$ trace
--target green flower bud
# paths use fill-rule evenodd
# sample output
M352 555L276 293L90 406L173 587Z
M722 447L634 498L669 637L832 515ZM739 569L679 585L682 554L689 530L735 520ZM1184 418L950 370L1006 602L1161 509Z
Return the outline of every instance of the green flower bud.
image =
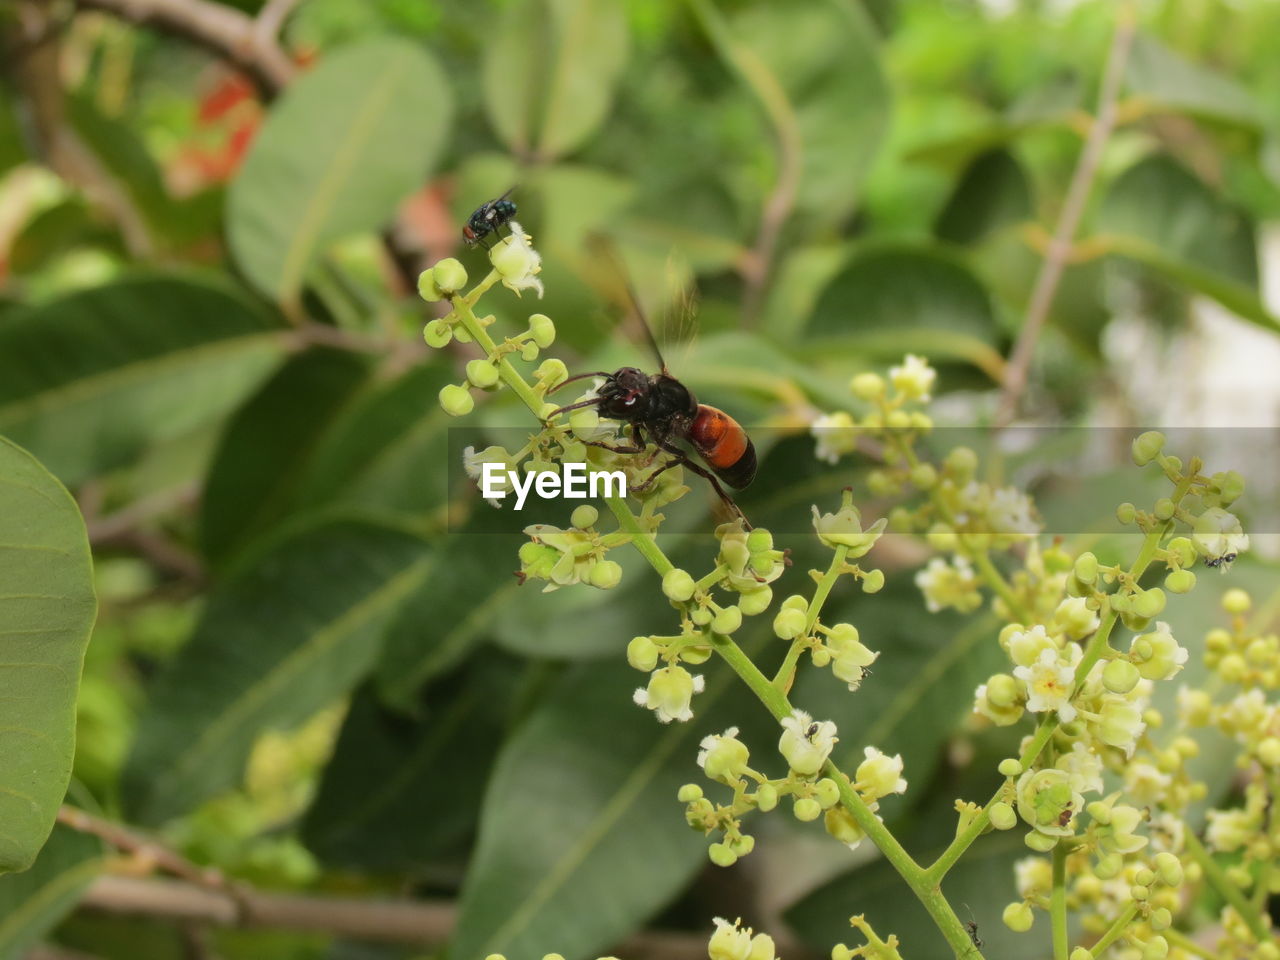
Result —
M815 787L815 795L823 810L829 809L839 801L839 793L838 786L834 780L824 777L818 781Z
M926 491L931 489L936 485L938 477L936 469L929 463L921 463L912 468L910 475L911 481L918 489Z
M738 605L744 615L755 616L767 610L772 600L773 593L771 588L766 585L757 589L743 592L739 596Z
M1132 662L1118 659L1108 663L1103 671L1102 677L1104 686L1112 693L1121 694L1126 694L1132 691L1142 677L1138 669Z
M1015 902L1007 905L1002 914L1002 919L1004 923L1010 930L1020 933L1029 931L1032 927L1034 922L1034 913L1031 907L1024 902Z
M1012 806L1004 801L998 801L992 805L989 813L990 821L995 828L1002 831L1012 829L1017 823L1017 816Z
M738 857L727 844L721 843L714 843L709 846L708 852L711 862L718 866L725 867L731 866L737 861Z
M673 568L664 575L662 582L662 590L669 599L676 602L685 602L692 598L697 584L689 573L679 568Z
M871 594L877 593L883 588L885 581L885 576L883 570L875 569L866 572L862 578L862 588L864 593Z
M722 608L713 618L711 626L713 632L720 634L732 634L740 628L742 623L742 612L737 605L732 605Z
M703 798L703 790L697 783L686 783L680 788L676 798L681 802L688 803Z
M1092 952L1088 948L1082 947L1077 947L1072 950L1068 960L1094 960Z
M1022 698L1022 688L1018 681L1009 674L1002 673L991 676L987 683L987 699L994 707L1006 710Z
M497 383L499 378L498 371L487 358L476 358L468 362L466 366L467 379L475 386L482 389L491 387Z
M705 606L697 605L690 611L689 616L692 622L698 626L706 626L710 623L714 615L712 610Z
M1251 598L1247 592L1238 588L1234 588L1227 591L1223 596L1221 603L1225 612L1238 615L1246 613L1251 607Z
M610 560L600 560L591 567L588 579L591 585L600 589L610 589L618 585L622 576L622 567L617 563Z
M773 538L771 532L765 529L755 529L748 534L746 544L749 551L753 554L759 553L773 549Z
M549 389L559 385L568 377L567 368L563 361L557 358L546 358L534 371L535 378Z
M1166 603L1166 596L1160 588L1155 587L1134 593L1132 611L1139 616L1149 619L1156 617L1164 610Z
M1162 931L1170 928L1172 924L1172 915L1170 910L1164 907L1160 907L1153 910L1150 916L1149 921L1154 931Z
M1096 582L1099 571L1099 565L1096 556L1091 552L1086 551L1076 558L1073 568L1075 577L1083 583L1092 584Z
M1170 572L1165 579L1164 585L1172 594L1185 594L1190 592L1196 584L1196 575L1189 570L1181 569Z
M1106 880L1115 877L1123 867L1123 858L1118 854L1112 853L1099 858L1094 868L1094 873L1101 879Z
M755 795L756 802L758 809L764 812L768 812L776 807L778 800L777 789L770 784L766 783L760 785L757 789Z
M1125 525L1133 523L1136 518L1136 507L1131 502L1124 502L1119 505L1116 510L1116 516L1119 522Z
M442 409L451 416L460 417L469 414L474 408L474 400L466 386L454 384L448 384L441 389L438 398Z
M584 530L593 526L599 518L599 512L593 505L582 505L574 509L571 515L571 525L576 528Z
M1218 496L1222 506L1229 506L1243 494L1245 487L1245 480L1237 471L1231 470L1221 474L1215 474L1213 479L1218 490Z
M1049 852L1057 846L1059 838L1033 830L1024 835L1024 842L1027 847L1038 852L1045 853Z
M784 609L797 609L804 613L807 613L808 607L808 600L803 596L798 594L794 594L789 596L782 602L781 607Z
M456 258L446 258L434 265L432 272L436 288L447 296L466 287L468 277L466 269Z
M1180 536L1172 539L1169 543L1167 548L1176 558L1180 566L1189 567L1193 565L1198 555L1193 542L1187 537Z
M629 642L626 653L628 664L639 671L650 672L656 667L659 655L659 648L648 636L637 636Z
M1165 444L1165 436L1157 431L1147 431L1138 436L1132 443L1132 455L1134 462L1137 466L1145 466L1159 455Z
M808 617L804 611L784 606L775 617L773 624L773 630L778 637L784 640L791 640L801 635L804 631Z
M818 800L808 797L797 799L793 808L793 812L796 818L801 821L806 822L812 821L818 818L822 813L822 808Z
M527 362L531 362L537 358L539 354L539 349L536 343L530 341L524 343L520 349L521 359Z
M849 388L852 394L862 400L873 401L882 396L885 392L886 385L884 381L878 374L869 372L856 375L850 382Z
M1169 950L1169 946L1167 940L1163 937L1159 935L1155 935L1148 941L1143 949L1142 956L1142 960L1163 960L1168 956Z
M434 268L429 268L420 273L418 280L418 292L423 299L429 302L436 302L444 299L445 294L437 285L434 275Z
M454 338L451 326L442 320L434 319L426 324L423 332L424 340L429 346L439 349L447 345Z
M998 766L998 771L1002 776L1009 777L1015 777L1020 776L1024 769L1021 761L1017 758L1009 758L1002 759Z
M964 446L957 446L950 451L944 461L944 468L947 473L959 482L968 481L975 473L978 466L978 456L972 449Z
M545 315L538 313L530 316L529 321L529 332L534 343L541 348L546 348L552 345L556 336L556 329L552 320Z
M1176 511L1176 507L1171 498L1162 498L1157 500L1153 508L1153 513L1156 518L1161 521L1165 521L1171 518Z

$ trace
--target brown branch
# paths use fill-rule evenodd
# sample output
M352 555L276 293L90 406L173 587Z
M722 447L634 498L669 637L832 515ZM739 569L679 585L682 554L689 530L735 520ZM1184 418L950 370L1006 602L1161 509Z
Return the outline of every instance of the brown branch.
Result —
M75 0L78 7L98 10L133 22L175 34L198 44L221 58L229 60L251 76L267 98L274 97L287 85L297 70L278 42L278 22L274 31L265 29L252 17L232 7L207 0Z
M1026 316L1005 372L1004 385L995 420L997 427L1005 426L1015 417L1026 386L1037 340L1051 308L1071 253L1074 240L1097 173L1102 153L1116 123L1116 106L1128 56L1136 28L1136 17L1132 3L1126 3L1120 9L1101 84L1097 110L1071 179L1055 230L1036 278Z

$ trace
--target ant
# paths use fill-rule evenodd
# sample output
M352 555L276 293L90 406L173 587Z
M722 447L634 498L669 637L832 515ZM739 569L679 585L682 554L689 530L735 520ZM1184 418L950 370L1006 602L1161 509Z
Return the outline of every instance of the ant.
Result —
M1218 557L1210 557L1205 559L1206 566L1213 568L1217 568L1224 565L1228 567L1236 560L1238 555L1235 553L1228 553Z
M707 480L720 498L751 530L750 523L720 481L738 490L747 487L756 476L757 460L754 445L740 424L720 409L698 402L691 390L670 374L630 282L626 283L627 294L658 362L660 373L650 375L635 367L624 367L614 372L586 372L566 379L557 389L574 380L603 376L604 381L594 397L556 409L550 416L585 407L597 407L603 417L629 423L631 442L623 446L591 442L615 453L638 454L646 450L646 432L656 446L672 456L634 489L644 490L665 470L681 465ZM705 463L705 467L693 461L675 442L686 441Z
M516 187L513 186L498 198L486 202L476 209L470 216L462 231L464 242L469 246L481 245L488 249L491 245L483 243L483 238L496 231L514 218L517 208L514 201L507 199Z
M974 946L979 949L983 947L984 943L978 934L978 925L973 915L971 910L966 903L965 907L971 918L963 923L968 932L971 940Z

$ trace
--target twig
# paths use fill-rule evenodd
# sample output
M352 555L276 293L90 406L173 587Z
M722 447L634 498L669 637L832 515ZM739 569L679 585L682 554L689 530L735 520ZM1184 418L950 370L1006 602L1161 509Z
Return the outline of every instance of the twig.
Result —
M124 826L89 813L76 807L64 804L58 811L58 822L71 829L98 837L110 846L131 855L146 865L161 869L201 889L215 893L231 906L235 919L247 914L246 892L216 868L202 867L153 839Z
M136 23L155 27L189 39L221 57L230 60L250 75L268 98L280 92L294 76L295 66L277 41L278 29L269 33L260 27L255 19L229 6L207 0L74 0L79 7L99 10Z
M1103 151L1116 122L1116 106L1128 56L1136 28L1136 16L1131 2L1120 8L1101 85L1097 111L1072 177L1054 232L1037 276L1025 318L1005 373L1004 386L995 420L997 426L1005 426L1014 419L1028 380L1029 370L1038 337L1054 301L1096 175Z
M260 44L277 43L284 23L301 0L267 0L258 14L255 21L255 30Z

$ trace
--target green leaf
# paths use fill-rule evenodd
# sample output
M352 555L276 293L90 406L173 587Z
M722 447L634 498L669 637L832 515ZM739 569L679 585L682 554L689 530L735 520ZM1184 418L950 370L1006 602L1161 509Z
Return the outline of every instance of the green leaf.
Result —
M1183 112L1205 119L1250 128L1260 128L1264 114L1260 105L1246 89L1228 76L1189 61L1148 34L1139 33L1134 40L1125 76L1127 91L1163 108Z
M1127 170L1110 186L1099 212L1096 230L1104 234L1137 239L1158 249L1164 256L1182 261L1241 284L1256 286L1258 281L1257 252L1252 221L1170 157L1158 154L1144 159Z
M0 436L0 687L8 694L0 699L0 872L29 868L50 832L70 779L75 741L75 707L82 666L96 612L91 563L85 527L76 504L62 485L27 452Z
M616 661L577 668L563 679L504 746L486 793L479 840L469 867L450 956L479 958L496 951L512 957L539 956L554 950L569 956L591 956L632 931L680 891L706 858L706 840L684 827L675 793L690 778L699 737L723 727L725 719L712 705L734 678L723 672L695 699L696 721L662 726L630 699L643 676Z
M48 933L74 908L84 890L104 866L104 851L101 840L58 824L32 867L22 873L0 877L0 960L19 960Z
M429 53L411 42L391 37L381 37L342 48L324 57L318 66L295 81L270 112L227 196L228 240L238 266L259 289L286 304L295 304L310 265L338 238L384 226L404 198L424 182L443 148L452 113L452 97L447 77Z
M975 158L961 177L935 223L934 230L939 239L958 244L971 244L980 240L996 229L1029 218L1033 212L1031 184L1020 163L1006 150L992 150Z
M356 396L336 417L316 445L298 489L298 506L309 509L338 505L402 514L416 518L438 514L448 499L447 475L448 429L453 420L440 409L437 396L441 387L457 377L444 364L420 364L390 383L374 385Z
M224 287L173 278L149 277L126 280L78 292L42 305L11 311L0 326L0 431L32 450L64 483L72 484L130 462L150 445L180 437L220 417L249 394L283 355L281 332L276 321Z
M508 664L488 662L465 673L444 678L425 693L422 716L411 718L383 707L369 686L358 690L301 831L307 846L328 864L375 871L413 871L463 838L476 824L485 781L504 734L505 705L511 701L517 673Z
M891 103L889 86L881 66L876 31L858 4L828 0L818 3L783 6L757 3L732 20L731 31L739 42L772 71L793 109L801 146L801 165L795 209L812 226L839 222L851 212L889 126Z
M453 667L487 636L494 619L519 589L534 590L533 586L521 587L513 574L519 568L518 548L526 539L508 513L481 504L463 527L438 540L438 548L430 563L423 588L412 595L389 628L376 674L377 689L384 702L400 710L413 711L422 684Z
M858 252L844 269L835 276L819 298L807 329L809 337L817 341L814 348L826 353L843 345L867 355L894 359L910 351L965 358L995 376L1003 361L993 345L999 340L998 325L987 290L963 260L939 247L892 244L869 246Z
M124 259L125 252L117 233L98 219L81 197L73 196L41 212L30 219L15 238L10 249L9 265L14 274L34 274L44 269L53 261L77 247L88 246L101 247Z
M609 0L530 0L507 6L497 26L489 34L484 45L483 88L486 110L499 138L516 154L535 152L544 159L562 156L581 146L605 120L627 58L628 39L625 8Z
M316 348L291 358L229 422L205 483L200 518L203 554L216 562L223 562L252 541L268 532L288 514L309 459L335 415L367 377L371 367L365 358L343 350Z
M420 539L388 527L355 520L335 520L292 531L240 565L235 576L213 591L193 635L154 685L123 775L123 800L132 820L155 825L236 784L255 738L266 729L289 729L348 692L376 660L385 627L408 595L420 586L426 571L427 546Z

